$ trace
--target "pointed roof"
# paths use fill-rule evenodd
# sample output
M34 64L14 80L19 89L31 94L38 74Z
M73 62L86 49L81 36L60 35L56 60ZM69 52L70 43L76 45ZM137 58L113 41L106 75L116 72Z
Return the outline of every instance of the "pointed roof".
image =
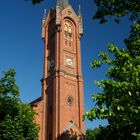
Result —
M61 7L62 9L62 10L69 6L69 0L57 0L56 3L56 5Z

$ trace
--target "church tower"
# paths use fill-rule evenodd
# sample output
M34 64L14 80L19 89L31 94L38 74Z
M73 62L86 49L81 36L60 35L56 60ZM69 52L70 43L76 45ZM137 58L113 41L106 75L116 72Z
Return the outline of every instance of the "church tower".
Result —
M51 140L84 139L85 130L84 127L84 123L82 119L84 112L83 82L83 78L81 68L81 54L80 39L83 34L82 19L80 8L79 5L79 12L77 16L68 0L57 0L55 9L51 9L47 15L45 10L42 22L42 38L44 42L44 66L43 79L41 80L42 84L42 96L36 100L31 103L32 106L37 113L37 121L40 125L39 140Z

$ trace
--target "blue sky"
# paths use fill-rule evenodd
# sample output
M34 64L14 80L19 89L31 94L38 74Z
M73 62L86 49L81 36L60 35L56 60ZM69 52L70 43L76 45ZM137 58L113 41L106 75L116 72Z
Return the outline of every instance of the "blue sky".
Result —
M48 10L55 5L55 0L46 0L42 3L38 5L34 6L31 4L30 0L27 2L24 0L3 0L0 4L0 76L2 71L10 69L11 67L15 69L17 73L16 77L17 83L20 88L20 97L23 102L30 102L37 98L41 95L41 86L40 79L42 78L43 70L43 50L44 46L41 37L41 23L44 9ZM93 15L96 11L96 7L93 0L70 0L71 4L76 13L78 10L78 5L81 4L82 11L83 17L84 35L81 40L82 68L84 79L84 85L85 107L85 111L91 108L94 104L91 98L92 93L100 91L98 87L94 84L94 80L100 80L105 78L105 73L108 67L105 65L101 68L93 70L90 66L90 62L94 59L96 59L100 50L107 51L107 43L112 42L120 47L124 47L123 39L128 36L129 28L128 19L124 18L120 25L111 20L105 25L100 25L98 21L93 21L92 18ZM98 120L91 122L86 120L86 128L93 128L99 125L104 125L108 122L105 121Z

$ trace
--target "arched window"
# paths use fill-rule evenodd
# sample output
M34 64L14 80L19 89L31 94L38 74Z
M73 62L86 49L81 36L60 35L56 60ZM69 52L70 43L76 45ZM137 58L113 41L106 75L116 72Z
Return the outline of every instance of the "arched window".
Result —
M69 40L72 40L72 26L70 22L66 21L64 25L64 30L65 38Z
M67 18L64 22L64 46L70 49L73 49L74 43L75 30L75 26L74 26L73 22L68 19Z

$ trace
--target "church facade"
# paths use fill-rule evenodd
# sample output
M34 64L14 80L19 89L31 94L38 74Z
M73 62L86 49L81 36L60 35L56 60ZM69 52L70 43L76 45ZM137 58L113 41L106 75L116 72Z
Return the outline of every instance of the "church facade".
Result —
M68 0L57 0L55 8L50 10L47 14L44 10L44 16L42 22L42 38L44 42L44 66L43 79L41 80L42 86L42 95L37 99L30 104L37 113L36 118L36 122L40 125L39 140L84 140L85 129L83 119L82 117L84 113L84 106L83 79L81 67L81 55L80 38L83 36L82 18L80 10L80 6L78 15L75 13Z

